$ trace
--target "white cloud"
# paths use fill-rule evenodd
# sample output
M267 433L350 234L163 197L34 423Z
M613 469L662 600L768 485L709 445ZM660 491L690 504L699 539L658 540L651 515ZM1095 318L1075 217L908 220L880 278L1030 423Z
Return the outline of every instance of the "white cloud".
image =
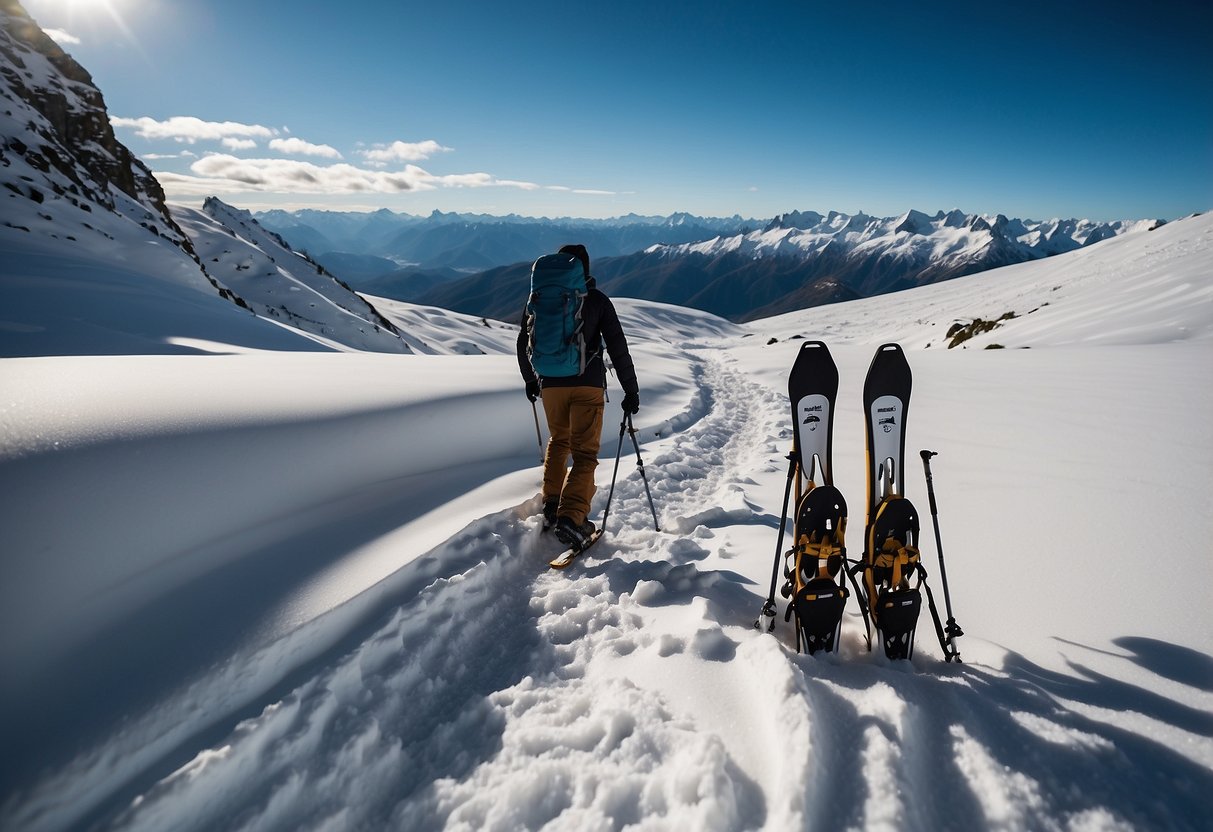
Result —
M479 172L478 173L452 174L431 178L430 182L438 182L449 187L465 187L469 188L484 187L494 184L494 179L490 174Z
M49 37L61 46L68 45L77 45L82 42L79 38L63 30L51 28L43 30Z
M414 162L427 159L436 153L445 152L450 152L453 148L446 147L433 140L426 140L421 142L411 143L400 141L393 142L389 145L376 144L371 150L359 151L368 161L375 163L388 163L394 161Z
M243 150L252 149L257 147L257 142L252 139L247 139L231 137L227 137L222 140L222 144L226 147L233 150Z
M434 175L415 165L407 165L400 171L369 170L344 163L325 166L304 161L285 159L243 159L224 154L212 154L191 164L192 175L164 172L155 174L167 191L175 195L207 195L226 192L318 193L331 194L366 193L393 193L450 188L507 187L535 191L540 185L516 180L501 180L488 173Z
M493 184L500 186L518 188L522 190L538 190L542 187L535 183L513 180L496 180Z
M115 127L133 128L139 136L148 139L171 139L178 142L192 144L201 140L220 141L227 138L268 139L278 134L277 130L260 125L252 125L235 122L210 122L188 116L175 116L161 122L149 117L134 118L112 117L111 124Z
M617 192L613 191L593 189L577 189L565 186L554 185L556 186L544 186L547 190L577 194L584 195L613 196L617 195Z
M319 145L310 143L298 138L293 138L286 139L274 139L269 142L269 148L285 154L307 155L338 159L342 158L342 154L329 145Z

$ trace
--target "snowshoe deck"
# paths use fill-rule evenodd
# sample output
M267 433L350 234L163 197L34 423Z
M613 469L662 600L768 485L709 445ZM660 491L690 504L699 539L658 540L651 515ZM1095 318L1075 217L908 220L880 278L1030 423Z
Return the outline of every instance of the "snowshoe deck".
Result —
M839 379L837 368L826 345L820 341L807 341L801 345L789 376L788 387L793 419L793 447L803 475L810 480L814 479L814 467L819 465L821 477L817 481L828 485L832 484L832 436L833 414Z
M905 496L904 450L906 435L906 423L912 386L912 374L903 351L898 344L885 344L878 348L869 368L864 385L863 400L867 423L866 436L868 469L867 473L868 487L866 522L871 524L881 500L891 495Z

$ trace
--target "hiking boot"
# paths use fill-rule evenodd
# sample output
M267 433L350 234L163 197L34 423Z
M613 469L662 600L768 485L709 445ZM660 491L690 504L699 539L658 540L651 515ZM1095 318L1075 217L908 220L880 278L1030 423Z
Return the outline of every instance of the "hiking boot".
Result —
M543 504L543 522L545 528L550 528L556 525L558 518L558 509L559 501L556 497L552 499L545 500Z
M587 544L596 530L594 524L588 519L579 524L575 523L572 519L566 516L560 516L555 527L555 535L562 542L571 547L580 547Z

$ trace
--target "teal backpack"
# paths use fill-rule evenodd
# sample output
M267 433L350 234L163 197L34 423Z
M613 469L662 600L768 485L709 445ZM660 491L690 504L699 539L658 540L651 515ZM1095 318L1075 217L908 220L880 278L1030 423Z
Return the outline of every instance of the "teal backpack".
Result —
M577 376L584 372L587 359L582 327L582 307L587 294L586 275L582 261L570 254L557 253L541 256L532 266L531 289L526 309L529 332L528 356L534 370L539 376L552 378Z

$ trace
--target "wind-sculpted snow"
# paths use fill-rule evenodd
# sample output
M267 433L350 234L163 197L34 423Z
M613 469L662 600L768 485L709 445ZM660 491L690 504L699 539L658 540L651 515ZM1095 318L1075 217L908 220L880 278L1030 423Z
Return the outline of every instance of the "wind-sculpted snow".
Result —
M1213 617L1198 597L1213 525L1206 506L1213 442L1202 415L1213 411L1213 387L1196 383L1210 364L1208 220L1197 218L1026 268L954 281L950 300L931 288L902 294L896 307L852 304L737 328L663 308L619 304L641 373L642 409L636 421L658 526L629 442L624 444L604 540L562 573L546 569L559 544L540 532L535 428L511 356L276 355L13 360L0 366L0 384L23 393L2 414L0 544L7 566L0 825L6 829L836 829L1205 829L1213 777ZM861 380L875 347L888 336L904 340L914 376L908 447L939 450L934 469L963 665L944 664L924 612L913 662L891 662L867 650L854 598L848 603L838 655L800 656L781 614L773 636L752 629L770 583L791 436L785 376L801 340L825 334L840 371L833 473L850 506L850 555L858 557L864 510ZM961 313L978 318L1027 300L1065 274L1031 350L923 349ZM620 416L616 403L607 413L593 518L605 510ZM1119 297L1105 312L1120 333L1106 341L1084 337L1092 303ZM412 309L420 341L443 341L443 328ZM939 555L927 531L922 556L934 583ZM55 627L77 647L54 661ZM921 477L909 477L909 498L927 505ZM492 331L494 351L509 353L508 329ZM110 615L101 631L84 626L100 610Z

